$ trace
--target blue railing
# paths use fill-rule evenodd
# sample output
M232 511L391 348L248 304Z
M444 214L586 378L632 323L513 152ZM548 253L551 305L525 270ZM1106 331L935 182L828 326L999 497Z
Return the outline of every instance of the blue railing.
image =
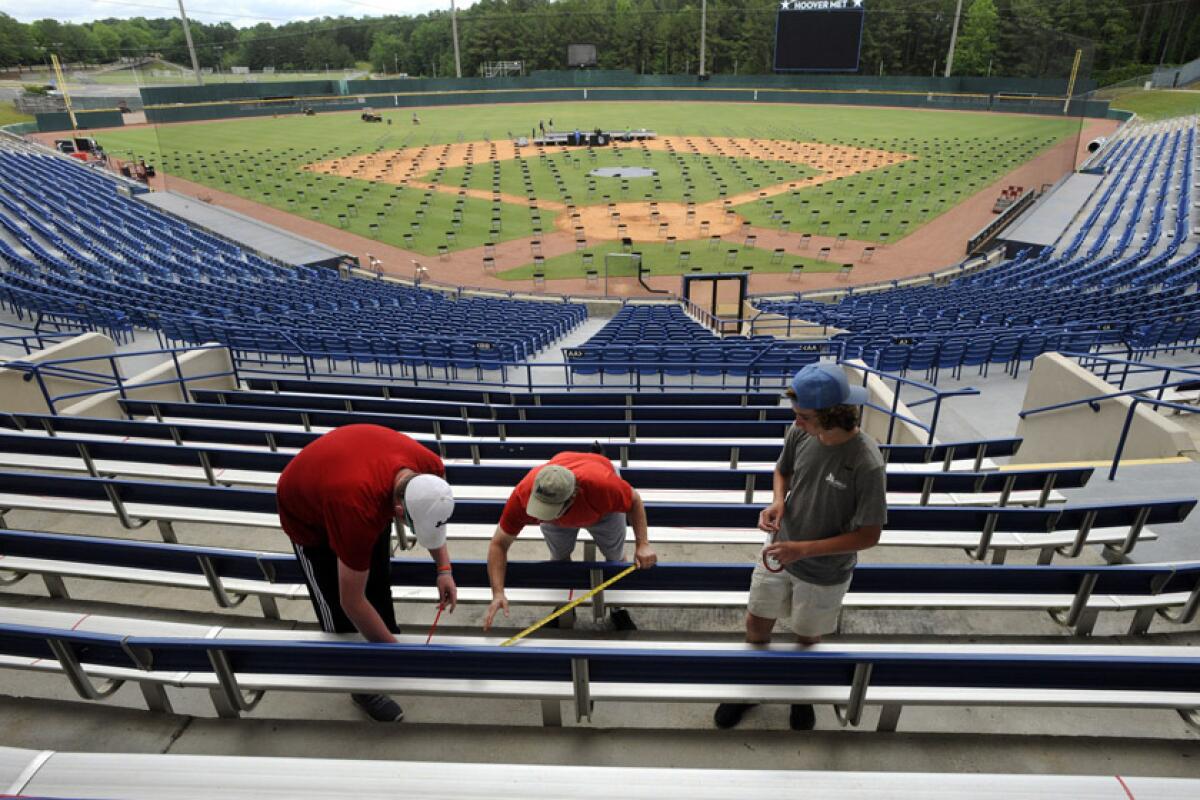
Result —
M401 366L401 378L415 386L428 385L510 388L520 384L528 393L567 391L584 387L617 391L682 390L693 388L748 393L770 388L784 389L795 370L813 361L812 354L797 353L796 365L774 362L770 364L719 362L578 361L510 364L497 360L463 357L399 359L385 365L360 353L305 352L299 345L287 350L241 350L216 344L199 347L165 349L59 359L38 364L17 360L0 367L23 372L25 381L36 381L50 413L57 416L59 404L113 391L124 399L130 390L176 385L182 398L187 399L189 383L227 377L237 382L250 377L273 378L303 375L305 379L376 380L396 379L394 372L384 376L381 367ZM866 406L890 417L886 442L892 443L897 422L904 422L926 433L928 444L934 441L942 404L947 398L980 394L974 387L946 391L924 382L862 366L852 365L863 372L864 386L872 375L892 384L893 397L890 407L868 402ZM170 356L174 374L164 379L130 384L119 367L120 360L148 356ZM179 361L180 353L227 348L233 369L185 376ZM905 386L930 394L908 406L935 404L929 424L899 411L900 397ZM46 381L53 379L74 381L90 388L58 394L52 393ZM563 370L563 381L542 381L535 373L552 373ZM597 383L580 382L578 372L582 368L597 376ZM333 370L333 363L348 362L352 365L351 375ZM105 362L107 371L80 368L88 362ZM374 363L374 374L357 373L359 363ZM720 378L720 384L698 381L697 377ZM484 380L487 373L498 373L498 380ZM459 372L473 373L474 378L461 378ZM321 360L329 366L328 372L319 369Z
M30 355L36 350L41 350L80 335L78 331L64 332L60 331L49 333L40 331L34 328L6 323L0 323L0 346L20 347L26 355Z
M1122 390L1040 407L1019 412L1022 419L1038 414L1086 404L1094 413L1100 413L1100 402L1125 397L1130 398L1130 404L1124 420L1108 476L1108 480L1114 480L1128 438L1128 434L1139 404L1147 404L1154 408L1165 407L1184 413L1200 413L1200 406L1161 400L1166 390L1200 383L1200 369L1192 367L1164 366L1094 354L1062 353L1066 357L1079 359L1080 363L1095 372L1098 366L1104 365L1104 380L1111 383L1110 373L1114 371L1121 373L1118 384ZM1161 383L1138 389L1122 389L1129 374L1161 371L1164 377ZM1170 380L1171 373L1188 375L1185 379Z
M980 395L979 390L969 387L953 390L943 390L931 384L891 373L883 372L872 367L852 365L852 368L863 372L862 385L866 386L871 375L875 375L882 380L895 382L892 388L893 397L890 409L868 402L866 406L889 415L889 424L886 443L893 443L894 429L897 420L909 423L927 433L927 444L933 444L943 401L951 397ZM906 386L913 387L927 392L931 395L905 405L912 408L932 402L934 407L929 424L924 423L919 420L899 413L898 409L902 390Z
M18 360L5 363L0 368L21 372L25 381L36 381L50 414L58 415L57 404L109 392L117 392L122 399L127 399L129 389L143 389L173 385L178 387L182 398L187 399L187 382L229 377L238 380L238 368L235 360L232 370L184 376L179 360L179 355L197 351L225 349L224 345L208 345L188 348L175 348L66 358L34 363ZM170 355L175 374L162 380L140 381L131 385L128 378L123 376L119 364L123 358ZM53 395L46 380L70 381L91 386L87 389ZM93 362L105 362L108 369L104 372L81 368L77 365Z

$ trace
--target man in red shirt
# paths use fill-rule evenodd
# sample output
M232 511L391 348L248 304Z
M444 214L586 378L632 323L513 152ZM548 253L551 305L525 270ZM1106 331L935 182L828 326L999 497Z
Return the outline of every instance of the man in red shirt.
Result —
M646 512L639 494L619 476L608 458L598 453L564 452L555 456L546 464L531 470L514 489L505 506L488 550L488 573L493 595L483 629L489 630L498 609L508 616L508 602L504 590L508 551L522 529L528 524L540 524L552 561L570 561L580 528L586 528L608 561L623 561L627 522L633 528L635 539L635 562L639 568L648 568L656 564L657 556L649 544ZM624 611L618 617L614 611L614 622L620 627L633 627Z
M455 506L441 458L406 435L381 426L359 424L336 428L307 445L287 464L277 484L277 506L282 528L291 540L306 581L313 606L323 631L344 633L357 630L370 642L395 643L398 630L390 592L391 521L402 521L429 552L437 566L436 580L441 603L453 611L458 597L446 541L446 524ZM383 694L354 694L353 701L377 721L399 721L404 715L399 705Z

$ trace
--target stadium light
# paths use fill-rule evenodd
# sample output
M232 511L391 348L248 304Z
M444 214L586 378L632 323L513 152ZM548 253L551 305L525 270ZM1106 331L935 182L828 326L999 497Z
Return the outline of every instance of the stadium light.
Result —
M963 2L962 0L957 0L956 9L952 29L948 55L947 57L944 76L948 78L951 77L958 31Z
M451 0L451 17L453 45L456 75L457 78L462 78L457 22L455 0Z
M203 81L192 37L190 32L190 28L182 0L178 0L178 4L184 33L192 64L197 85L203 85Z

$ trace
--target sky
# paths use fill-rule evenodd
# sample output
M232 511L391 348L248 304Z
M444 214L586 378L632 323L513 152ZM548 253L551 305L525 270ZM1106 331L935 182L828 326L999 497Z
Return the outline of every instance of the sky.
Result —
M218 0L184 0L184 6L190 19L209 24L227 21L238 27L248 27L262 22L281 23L327 16L380 16L388 14L414 15L441 8L448 9L450 0L324 0L241 0L232 8ZM0 0L0 11L24 23L49 17L64 22L89 22L97 19L138 17L157 18L178 15L177 0L73 0L68 10L61 6L61 0ZM470 7L476 0L455 0L459 8Z

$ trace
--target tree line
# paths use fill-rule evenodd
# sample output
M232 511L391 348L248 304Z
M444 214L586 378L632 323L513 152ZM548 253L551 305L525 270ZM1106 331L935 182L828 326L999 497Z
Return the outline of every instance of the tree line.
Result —
M1084 50L1082 69L1103 84L1146 73L1159 63L1182 63L1200 56L1200 0L965 0L954 59L953 74L1040 77L1066 75L1077 49ZM595 44L599 68L661 74L697 73L700 0L482 0L457 14L463 76L478 75L484 62L522 61L526 70L565 69L568 44ZM432 76L455 75L449 9L414 16L340 17L238 28L229 22L211 24L189 21L201 67L274 67L277 71L343 69L369 62L372 72ZM191 65L179 18L106 19L77 25L46 19L24 24L0 12L0 65L42 65L53 51L65 62L84 65L158 56L180 65ZM874 75L941 75L944 69L957 0L867 0L860 73ZM760 74L772 72L777 0L710 0L707 10L707 72L717 74Z

